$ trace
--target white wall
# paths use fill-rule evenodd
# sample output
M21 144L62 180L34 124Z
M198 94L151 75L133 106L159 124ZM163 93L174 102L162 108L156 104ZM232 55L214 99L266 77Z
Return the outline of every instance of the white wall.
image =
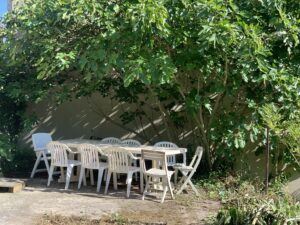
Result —
M45 101L38 104L33 104L28 107L27 114L30 115L35 114L39 120L39 121L30 132L26 132L20 141L21 146L31 146L31 134L38 132L47 132L51 133L54 139L90 138L91 136L95 136L101 138L112 136L120 138L134 138L144 143L146 142L135 134L127 130L125 130L109 121L99 114L99 111L103 111L107 115L115 122L122 125L122 123L119 119L119 114L129 109L128 106L113 102L109 99L103 99L98 95L94 95L93 97L74 100L57 106L53 105L53 103ZM150 141L155 142L157 138L154 132L150 125L146 123L144 130L149 138ZM142 127L138 124L132 123L129 127L138 133L142 133ZM162 128L160 124L158 127Z

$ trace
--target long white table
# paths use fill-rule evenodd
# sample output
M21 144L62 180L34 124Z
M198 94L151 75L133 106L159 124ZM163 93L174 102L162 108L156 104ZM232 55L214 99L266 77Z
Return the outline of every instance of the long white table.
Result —
M113 146L117 146L127 150L134 154L141 154L142 149L143 150L149 150L165 152L167 156L178 155L182 154L183 156L183 163L186 164L186 155L187 149L185 148L169 148L152 146L146 145L142 145L138 147L134 147L123 145L118 145L104 144L99 140L79 139L69 139L67 140L59 140L58 142L65 144L69 147L74 149L78 149L78 147L82 144L92 144L97 146L103 150L104 151L109 148Z
M69 139L67 140L58 140L58 142L65 144L76 151L82 143L83 144L91 144L95 145L105 152L105 150L114 146L122 147L122 148L127 150L134 154L141 154L142 150L149 150L165 152L167 156L178 155L183 155L183 162L186 166L186 155L187 149L185 148L170 148L160 147L154 146L142 145L138 147L133 147L125 145L120 145L104 144L99 140L79 139ZM75 174L71 180L72 181L77 181L78 179L78 174ZM65 179L62 175L58 182L64 182ZM143 179L142 176L141 179Z

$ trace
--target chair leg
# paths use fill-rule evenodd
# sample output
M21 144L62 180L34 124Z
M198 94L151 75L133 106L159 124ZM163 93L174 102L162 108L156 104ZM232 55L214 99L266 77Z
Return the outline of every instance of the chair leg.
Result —
M144 178L143 173L144 172L140 171L140 192L143 193L144 187Z
M86 169L84 169L83 172L83 182L84 186L87 186L86 175L85 176Z
M104 179L102 180L106 181L108 172L108 169L106 169L104 173Z
M150 180L150 176L149 179L146 175L146 185L143 193L142 200L144 200L146 194L149 188Z
M90 169L90 179L91 185L94 185L94 178L93 169Z
M189 179L188 183L191 187L194 192L195 192L196 196L199 196L199 193L197 189L191 181Z
M127 187L127 194L126 195L128 199L130 196L130 192L132 180L133 173L129 172L127 175L127 181L126 179Z
M109 170L107 176L106 180L105 193L106 195L108 190L108 189L111 176L111 172Z
M188 177L184 177L184 181L179 190L179 191L176 192L176 194L180 194L186 187L189 180L188 181L189 178Z
M60 179L65 181L65 177L64 168L62 167L60 167L61 174L60 175Z
M176 167L174 175L174 184L177 185L178 174L178 170Z
M138 181L138 174L136 171L134 174L135 177L135 181ZM136 167L137 167L137 160L134 160L133 162L133 166Z
M46 153L44 152L46 151L42 151L43 161L44 159L45 165L49 176L49 170L50 172L49 165Z
M100 192L102 180L104 169L99 169L98 171L98 175L97 188L97 192Z
M52 175L54 170L54 166L51 165L48 177L48 181L47 186L50 186L50 183L52 179Z
M78 189L80 189L83 179L84 174L85 172L85 168L81 166L79 179L78 184Z
M163 195L162 196L161 203L163 203L168 189L167 183L166 185L165 183L164 188Z
M34 165L33 170L32 170L30 178L34 178L35 173L41 159L42 153L43 152L38 152L37 158Z
M68 165L67 169L66 180L65 189L66 191L69 187L69 185L72 173L73 167L73 165Z
M113 184L114 190L117 190L118 189L117 184L117 174L115 173L113 173Z
M168 188L170 192L172 200L173 199L175 199L172 188L170 180L171 180L171 177L168 177L167 180L168 184Z

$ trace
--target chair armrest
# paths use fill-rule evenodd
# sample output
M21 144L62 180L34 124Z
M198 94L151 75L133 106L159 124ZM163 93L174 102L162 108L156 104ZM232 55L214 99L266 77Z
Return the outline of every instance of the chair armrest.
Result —
M73 154L77 154L81 152L77 151L74 151L70 148L67 146L66 150L70 153Z
M142 157L138 157L134 156L131 152L129 155L131 159L138 160L142 159L140 158Z

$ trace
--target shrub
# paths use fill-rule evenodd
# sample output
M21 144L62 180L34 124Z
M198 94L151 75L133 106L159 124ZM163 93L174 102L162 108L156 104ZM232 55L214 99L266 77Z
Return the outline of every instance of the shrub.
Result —
M264 194L263 189L264 185L256 180L251 181L241 176L236 176L228 175L225 177L218 177L217 174L212 174L208 180L200 182L200 185L207 190L208 196L219 200L223 203L222 209L218 212L216 216L212 218L211 224L216 225L244 225L248 224L273 225L288 225L299 224L300 218L300 204L297 202L290 196L283 191L283 187L285 183L285 177L276 179L270 184L270 188L268 194Z

